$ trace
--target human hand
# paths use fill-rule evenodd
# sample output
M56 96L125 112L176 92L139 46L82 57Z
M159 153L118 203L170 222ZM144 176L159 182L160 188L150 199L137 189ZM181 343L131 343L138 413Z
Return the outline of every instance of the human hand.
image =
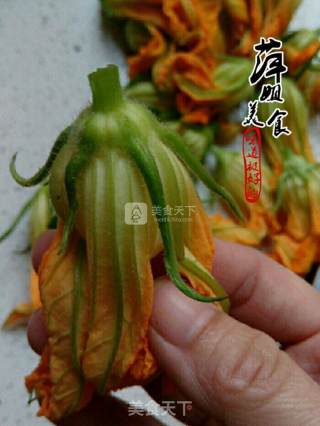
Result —
M212 306L188 299L165 279L157 283L150 339L152 349L162 368L179 386L182 392L208 416L201 424L209 425L278 426L319 425L320 418L320 295L303 280L256 250L227 242L217 241L217 248L214 260L214 274L229 294L232 308L229 316ZM281 351L277 341L285 348Z
M231 312L232 318L212 306L188 299L163 277L156 284L155 302L150 332L150 339L153 351L164 371L177 385L180 390L174 399L190 399L202 412L195 409L197 415L189 413L182 419L189 424L224 425L275 425L279 426L317 425L320 412L319 366L320 344L320 295L294 274L252 249L229 243L217 241L217 251L214 261L214 274L230 295L232 306ZM46 336L39 312L30 322L29 337L32 346L39 352L45 342ZM150 393L157 400L161 400L161 389L150 385ZM39 244L34 257L36 267L44 247ZM151 424L152 419L140 417L137 425ZM95 422L88 407L92 425L105 424ZM280 350L276 340L285 345L286 350ZM79 424L79 415L75 415L75 424ZM107 407L101 402L101 410ZM128 424L135 420L128 418Z

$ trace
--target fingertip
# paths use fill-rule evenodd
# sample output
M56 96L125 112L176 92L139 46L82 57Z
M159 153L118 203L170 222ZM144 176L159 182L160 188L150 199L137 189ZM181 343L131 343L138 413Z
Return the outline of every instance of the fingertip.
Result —
M32 254L32 263L35 270L37 273L43 255L50 245L54 237L56 231L54 230L48 230L38 238L34 245L33 251Z
M27 333L28 341L31 347L36 353L41 354L47 341L47 332L45 326L43 312L41 308L33 313L29 320L28 324Z

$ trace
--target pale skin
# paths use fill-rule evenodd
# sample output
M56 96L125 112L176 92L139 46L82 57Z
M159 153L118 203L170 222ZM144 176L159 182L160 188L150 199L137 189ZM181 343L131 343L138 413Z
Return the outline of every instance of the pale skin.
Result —
M176 400L192 400L193 410L182 421L190 425L271 426L305 426L318 425L320 420L320 294L303 280L256 250L228 242L217 241L213 267L214 274L229 294L232 306L230 316L209 304L191 300L180 292L164 276L156 279L155 301L149 334L152 349L165 375L178 385ZM143 425L158 425L159 423L148 416L128 417L127 406L113 401L95 400L87 410L59 423L68 426L85 424L95 426L112 424ZM30 321L28 331L29 340L33 349L40 353L46 341L46 336L41 312L37 312ZM34 253L34 266L38 267L42 254L52 238L52 234L47 234L37 246ZM166 398L162 393L158 378L145 388L158 402Z

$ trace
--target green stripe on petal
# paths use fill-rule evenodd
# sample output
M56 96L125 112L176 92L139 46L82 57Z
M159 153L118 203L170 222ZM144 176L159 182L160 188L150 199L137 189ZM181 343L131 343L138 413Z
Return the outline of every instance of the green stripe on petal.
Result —
M67 165L65 175L65 185L67 193L69 208L67 219L64 225L63 233L60 250L62 255L64 253L68 245L69 239L70 234L73 228L76 216L78 205L76 193L76 187L77 179L86 166L89 162L91 157L94 152L95 148L94 144L90 141L86 141L85 139L82 139L79 145L78 150L73 156Z
M123 278L121 270L119 249L117 243L116 210L117 188L114 178L114 169L117 159L114 152L107 149L103 155L91 160L90 165L81 178L79 185L82 189L81 211L84 216L85 232L87 247L89 270L89 280L92 291L91 296L91 316L89 330L89 337L83 361L83 370L87 379L94 382L100 394L104 394L105 390L115 359L119 346L123 323Z
M152 308L153 282L150 262L149 239L154 239L158 231L155 223L143 217L143 223L136 224L128 222L129 214L137 203L146 204L147 208L142 214L146 214L151 206L151 202L146 185L139 169L129 156L121 151L116 151L117 156L114 166L114 181L121 183L117 187L117 193L115 210L116 214L116 243L118 248L123 292L123 320L121 340L109 383L116 387L120 385L129 367L134 363L138 349L140 348L147 331L148 324Z
M183 166L170 149L161 143L150 143L149 147L159 171L161 181L166 198L166 202L168 207L168 218L171 222L171 228L174 240L177 259L182 259L184 256L184 240L187 226L183 219L185 219L185 213L184 208L181 217L180 216L177 221L172 221L171 218L174 218L174 210L180 206L186 206L188 203L188 187L183 177L185 170L182 170Z
M79 347L80 319L82 307L84 300L85 263L86 261L85 250L85 246L83 241L79 241L79 246L77 249L77 253L75 267L74 277L73 300L72 312L71 327L71 337L72 353L73 367L79 372L81 372L80 352Z

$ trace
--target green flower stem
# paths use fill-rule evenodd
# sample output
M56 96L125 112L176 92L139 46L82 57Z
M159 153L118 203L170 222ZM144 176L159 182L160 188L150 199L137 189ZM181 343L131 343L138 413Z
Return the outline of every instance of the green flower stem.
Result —
M122 89L120 84L118 68L114 65L109 65L108 67L98 70L90 74L88 78L90 83L92 94L92 105L93 111L98 112L107 112L121 105L123 101Z

